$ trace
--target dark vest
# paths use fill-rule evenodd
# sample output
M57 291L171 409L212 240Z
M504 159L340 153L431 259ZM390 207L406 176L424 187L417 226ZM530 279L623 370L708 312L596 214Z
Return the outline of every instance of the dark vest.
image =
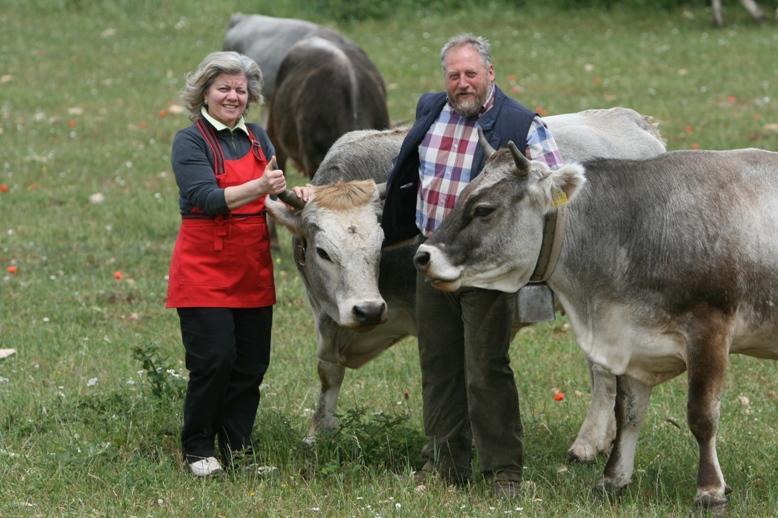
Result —
M431 126L437 119L447 101L446 92L424 94L417 103L416 121L404 140L387 181L387 194L381 223L385 234L384 246L413 237L419 233L415 220L415 214L419 181L419 160L418 147ZM489 143L496 149L503 147L511 140L522 150L526 148L526 140L528 132L536 114L504 94L499 88L495 87L495 105L479 119L479 124L483 129ZM479 145L474 157L471 179L479 174L485 162L484 150Z

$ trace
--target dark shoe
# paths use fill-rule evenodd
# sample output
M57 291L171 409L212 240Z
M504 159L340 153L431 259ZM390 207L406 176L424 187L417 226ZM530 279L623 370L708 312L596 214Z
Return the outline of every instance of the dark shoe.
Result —
M424 464L420 470L414 473L414 481L417 486L429 484L433 480L440 480L446 484L461 487L466 486L469 482L469 472L465 475L461 474L464 470L449 469L445 470L434 467L432 463L428 461Z
M251 446L249 446L239 450L229 450L229 452L223 455L227 467L233 470L249 469L257 465L258 459L255 452Z
M495 480L493 483L493 492L495 496L501 499L515 499L519 497L520 491L520 481L508 480Z
M425 464L417 471L413 474L415 486L427 485L430 481L435 475L435 471L434 468L430 462L425 462Z

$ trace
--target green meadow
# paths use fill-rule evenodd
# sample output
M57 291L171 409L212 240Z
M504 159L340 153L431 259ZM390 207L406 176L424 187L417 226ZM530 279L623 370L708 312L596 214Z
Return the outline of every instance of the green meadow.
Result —
M442 87L437 51L448 37L463 30L480 33L492 40L498 85L525 104L547 114L624 105L655 117L670 149L759 147L778 151L778 21L755 24L737 2L729 2L724 29L714 29L703 1L668 9L571 7L572 2L529 2L439 3L449 8L429 8L407 1L381 19L345 20L327 12L327 1L80 0L0 0L0 349L15 349L17 354L0 360L0 516L332 516L384 517L391 516L686 516L692 512L698 455L696 442L685 424L686 376L655 388L639 443L633 484L616 499L599 498L590 490L603 472L604 457L589 465L565 463L565 453L583 419L590 397L589 374L564 317L521 331L513 343L512 360L520 393L525 434L525 480L521 497L512 503L493 499L489 485L478 480L465 491L434 483L420 492L412 481L422 443L420 378L415 339L405 340L363 368L347 373L340 399L341 431L308 448L301 443L318 397L315 329L284 229L275 259L277 290L272 357L255 430L258 463L214 480L193 480L181 462L178 441L185 373L177 315L164 307L168 262L179 224L177 192L169 161L171 137L188 122L177 96L185 77L208 52L220 49L230 14L237 11L308 19L337 29L358 43L375 62L385 79L392 121L411 121L419 94ZM722 408L718 452L731 493L730 516L775 516L778 511L778 364L746 357L732 357ZM288 170L292 184L305 182L298 172Z

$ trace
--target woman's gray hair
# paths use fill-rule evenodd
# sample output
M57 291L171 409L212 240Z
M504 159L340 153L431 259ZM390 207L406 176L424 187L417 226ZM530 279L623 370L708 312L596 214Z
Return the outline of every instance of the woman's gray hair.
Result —
M248 99L246 111L252 103L262 104L264 100L262 95L263 79L259 66L249 57L233 51L219 51L208 54L193 73L187 74L185 86L181 92L181 97L189 113L191 121L200 117L201 109L204 105L205 92L211 85L217 76L224 74L232 75L243 74L247 80Z
M471 33L463 33L449 39L441 48L440 55L441 65L445 73L445 59L448 52L453 49L466 45L470 45L482 58L485 68L489 68L492 64L491 49L489 41L485 38L481 36L477 36Z

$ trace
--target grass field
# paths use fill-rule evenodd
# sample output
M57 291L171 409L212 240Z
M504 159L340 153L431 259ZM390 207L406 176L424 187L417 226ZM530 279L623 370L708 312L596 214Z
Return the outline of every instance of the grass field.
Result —
M421 441L421 398L415 341L409 339L358 371L349 371L340 400L344 431L309 451L300 444L318 394L314 327L285 239L275 259L279 301L276 305L272 364L265 380L255 436L263 469L238 472L217 480L196 482L183 470L178 449L184 367L176 314L163 308L168 260L178 227L177 192L168 161L173 133L189 122L172 109L185 77L208 51L219 49L230 13L237 11L307 18L333 26L319 11L298 10L299 1L199 1L0 0L0 337L0 348L15 348L18 354L0 361L0 516L679 516L688 514L694 494L697 446L685 423L685 375L655 390L639 444L634 484L615 502L594 499L589 491L602 472L604 458L593 465L566 465L563 457L583 418L590 395L585 365L563 319L522 331L511 353L521 396L526 451L525 492L514 504L494 501L484 483L463 492L436 485L419 494L411 479ZM754 25L743 10L732 5L724 30L713 30L708 12L700 6L665 11L523 8L487 4L477 9L447 13L402 10L389 19L347 23L336 27L366 49L387 81L392 120L412 120L418 95L441 87L437 51L447 36L466 30L482 33L492 40L498 83L518 99L548 114L622 105L656 117L671 149L759 147L778 151L778 23ZM733 356L722 409L719 455L731 493L731 516L774 516L778 507L778 441L778 365ZM564 402L553 401L554 389L566 392Z

